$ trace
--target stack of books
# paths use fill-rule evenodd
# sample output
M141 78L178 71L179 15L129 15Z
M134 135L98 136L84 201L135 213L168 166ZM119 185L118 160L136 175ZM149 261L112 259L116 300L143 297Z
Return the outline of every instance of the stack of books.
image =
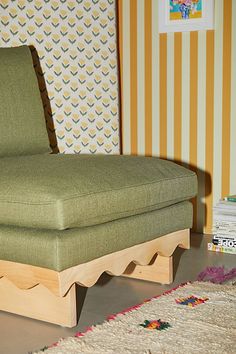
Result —
M212 242L208 244L208 250L213 251L227 253L231 253L236 254L236 195L231 195L233 196L228 196L223 199L219 201L213 209L213 235Z

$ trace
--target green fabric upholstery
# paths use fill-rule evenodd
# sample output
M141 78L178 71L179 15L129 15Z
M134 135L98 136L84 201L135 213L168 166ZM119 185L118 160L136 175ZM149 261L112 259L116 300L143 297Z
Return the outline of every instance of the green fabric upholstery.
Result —
M17 48L0 48L0 213L0 259L47 268L59 271L132 246L146 242L166 234L192 226L192 204L186 201L197 194L197 176L191 171L171 162L152 157L88 155L50 155L47 135L42 104L29 48L24 46Z
M192 204L189 202L182 202L177 204L161 209L147 213L117 220L99 225L75 229L61 231L53 230L45 230L22 228L10 226L0 226L0 259L27 264L52 269L57 271L61 271L68 268L123 249L151 240L163 235L179 230L192 227Z
M5 158L0 158L0 224L61 230L69 228L94 225L162 208L188 199L194 196L197 190L197 184L196 175L191 171L169 161L149 157L90 155L52 155L40 155Z
M45 122L44 113L37 80L33 66L30 50L27 46L13 48L0 48L0 157L5 156L35 154L49 152L49 142Z

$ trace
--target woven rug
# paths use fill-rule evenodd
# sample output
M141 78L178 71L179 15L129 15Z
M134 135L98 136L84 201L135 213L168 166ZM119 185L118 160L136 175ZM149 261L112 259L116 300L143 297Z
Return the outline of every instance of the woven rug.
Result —
M91 327L84 333L77 333L76 337L62 338L55 346L36 353L75 354L79 353L102 354L130 354L185 353L213 353L235 353L236 341L236 308L235 304L236 286L232 285L222 285L205 282L195 282L182 285L164 294L148 300L142 304L126 310L121 313L112 316L103 324Z

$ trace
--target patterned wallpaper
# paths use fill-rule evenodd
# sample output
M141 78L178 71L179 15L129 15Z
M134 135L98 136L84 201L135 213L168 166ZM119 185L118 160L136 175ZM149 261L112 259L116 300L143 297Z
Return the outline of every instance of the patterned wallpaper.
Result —
M206 30L178 33L158 34L158 0L118 0L119 10L119 26L121 62L123 150L124 154L151 155L171 159L191 168L198 173L199 192L194 201L194 226L196 230L210 233L212 226L212 208L221 197L230 194L236 194L236 27L236 0L214 0L215 7L214 11L215 25L214 30Z
M74 1L58 0L0 0L0 46L5 47L29 45L31 48L40 87L51 144L55 150L57 144L61 153L100 153L115 154L119 153L118 87L117 72L116 27L115 0L78 0Z

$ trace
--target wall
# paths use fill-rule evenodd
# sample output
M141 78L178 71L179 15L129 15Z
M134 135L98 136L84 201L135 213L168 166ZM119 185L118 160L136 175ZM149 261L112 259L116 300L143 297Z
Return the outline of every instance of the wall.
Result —
M232 14L236 14L236 1L228 0L215 0L215 29L210 31L158 34L158 0L118 0L122 97L122 128L123 150L124 154L152 155L175 160L189 166L198 173L199 185L199 195L194 201L195 230L210 232L212 224L212 206L217 202L219 198L230 193L236 194L236 56L236 18Z
M40 89L45 109L46 120L52 146L56 149L56 137L60 153L119 153L118 88L117 71L116 24L115 0L53 0L16 0L0 0L0 47L7 47L25 45L31 46L36 71L40 85Z

